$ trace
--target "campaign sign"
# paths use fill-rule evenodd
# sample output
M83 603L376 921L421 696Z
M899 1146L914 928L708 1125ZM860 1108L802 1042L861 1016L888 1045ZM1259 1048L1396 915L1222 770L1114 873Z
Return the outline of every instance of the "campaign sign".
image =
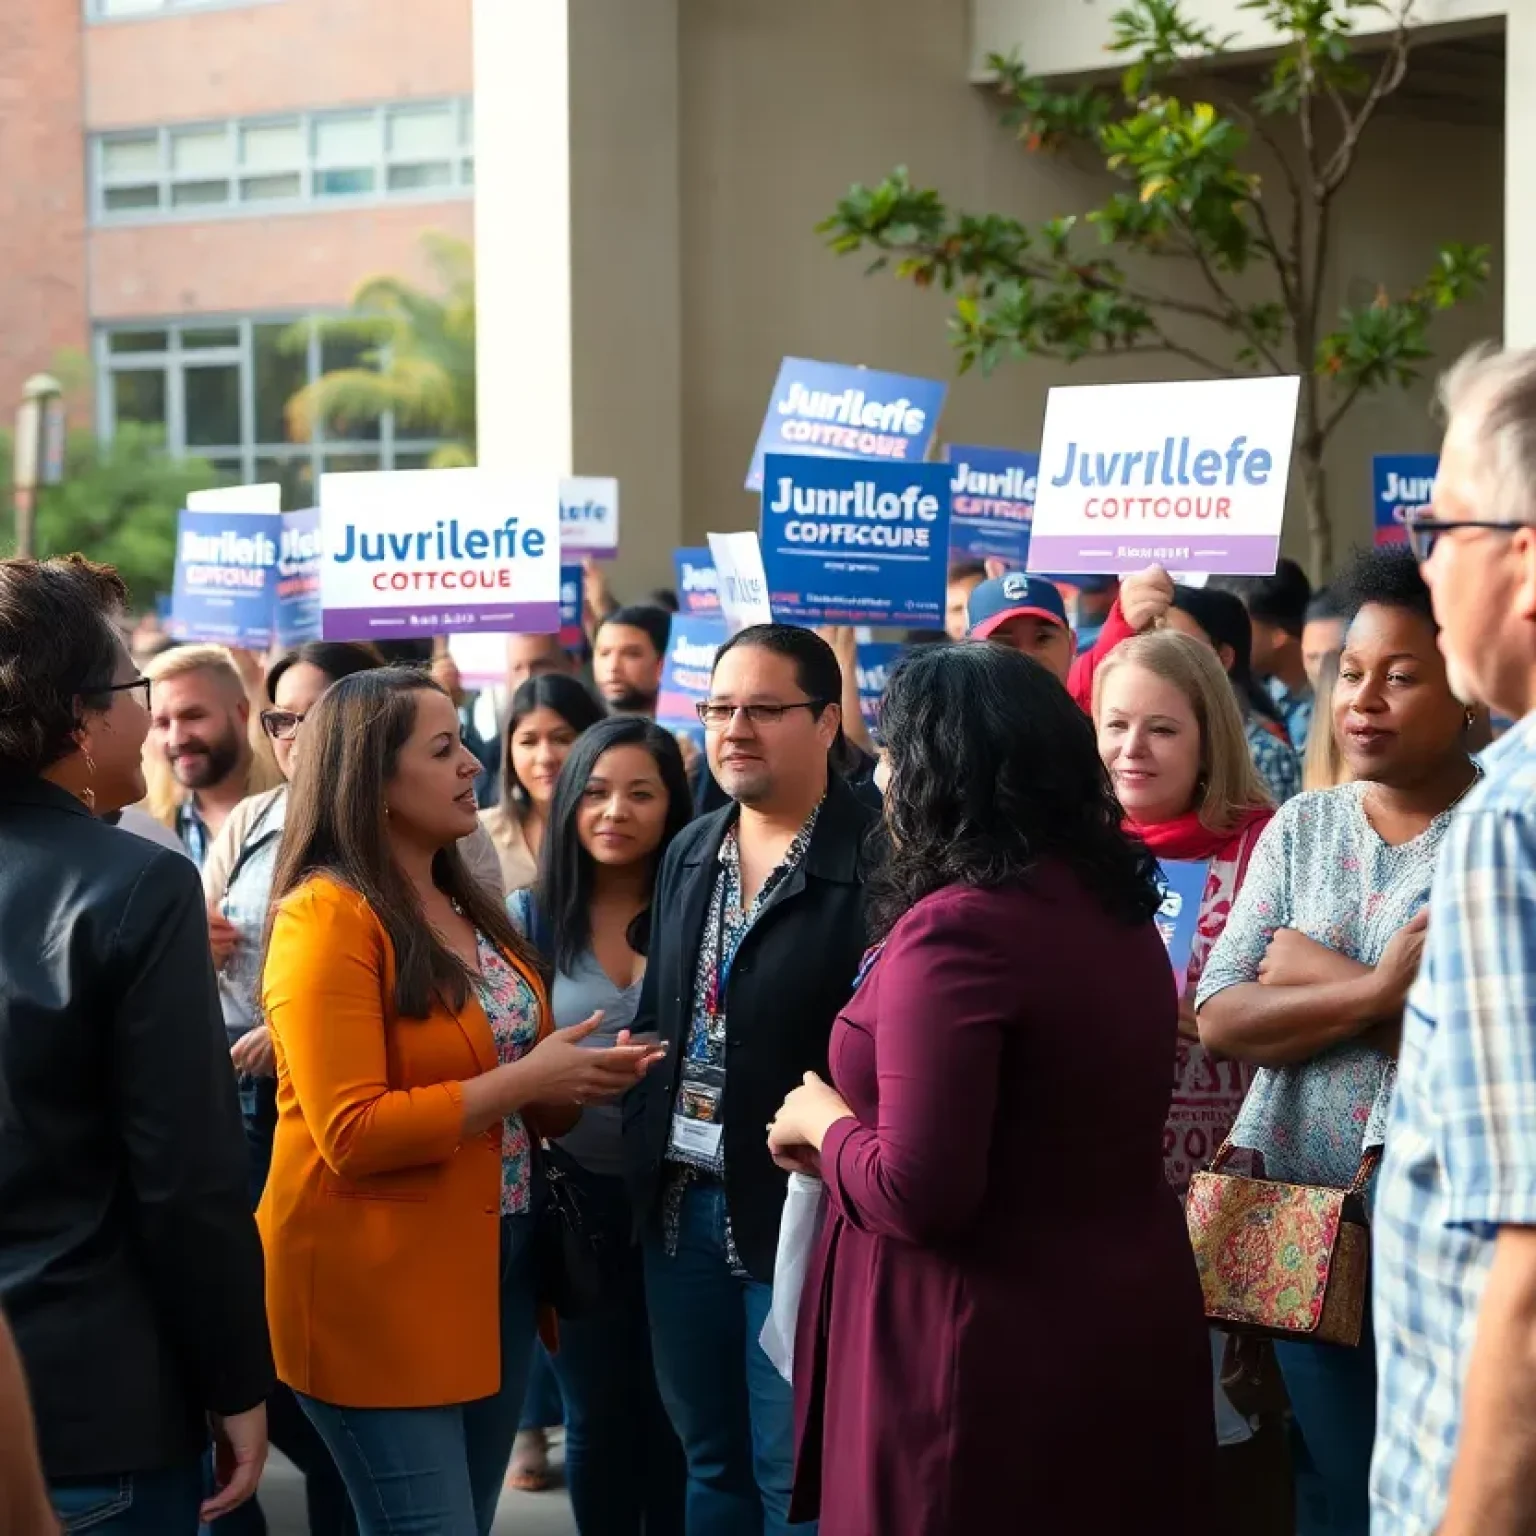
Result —
M878 731L880 706L890 674L906 647L896 642L861 642L856 647L856 671L861 715L872 734Z
M1048 393L1028 568L1046 574L1130 573L1156 562L1173 569L1225 574L1273 574L1278 556L1300 380L1293 376L1161 383L1058 387Z
M184 510L179 516L170 633L184 641L205 641L254 650L265 650L272 642L281 522L270 513Z
M281 514L274 626L276 643L289 648L320 638L322 631L320 572L322 548L318 507Z
M674 554L676 589L682 614L687 615L720 617L721 609L717 573L710 550L705 548L679 548Z
M758 534L745 532L741 533L707 535L717 575L721 612L729 635L748 627L774 622Z
M1201 906L1207 881L1208 865L1207 861L1183 861L1159 860L1159 884L1164 894L1164 901L1155 919L1157 928L1167 948L1178 993L1183 996Z
M696 706L707 698L716 650L727 638L725 626L720 620L679 614L674 616L664 665L656 716L657 723L668 728L700 732L700 723Z
M1430 506L1434 482L1438 469L1438 454L1377 454L1372 461L1374 524L1374 541L1377 546L1406 542L1406 519L1411 514L1427 514Z
M944 464L894 464L771 454L766 460L761 519L761 545L774 617L792 622L943 627L950 524L950 469Z
M585 642L585 631L583 625L584 577L583 568L578 564L562 564L560 568L559 611L559 643L563 649L574 652L582 650Z
M612 477L567 477L560 482L560 545L566 553L578 552L596 558L612 558L617 554L619 543L619 482Z
M782 362L746 480L746 489L757 492L763 488L765 455L780 453L836 458L883 459L912 464L923 462L937 425L948 387L942 382L843 365L786 357Z
M1039 454L1008 449L951 445L946 450L946 461L953 471L950 547L952 556L978 559L995 558L1021 570L1027 558L1039 467Z
M560 626L559 494L555 476L462 469L340 473L321 476L320 505L324 550L321 574L324 638L341 640L406 639L466 632L557 633Z

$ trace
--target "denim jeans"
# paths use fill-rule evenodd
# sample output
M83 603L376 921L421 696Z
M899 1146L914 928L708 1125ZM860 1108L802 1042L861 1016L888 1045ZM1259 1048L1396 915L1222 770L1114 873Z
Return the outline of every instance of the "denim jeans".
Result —
M711 1181L694 1184L684 1197L677 1255L668 1257L659 1231L647 1236L644 1254L645 1284L658 1386L687 1458L687 1536L780 1536L790 1529L787 1516L794 1474L793 1392L762 1351L758 1339L771 1307L771 1286L732 1274L726 1258L724 1187ZM809 1536L815 1525L794 1527Z
M207 1489L201 1459L168 1469L81 1480L64 1480L50 1484L49 1497L66 1536L89 1532L91 1536L197 1536L199 1507Z
M566 1176L579 1183L594 1224L600 1225L611 1245L604 1306L587 1316L560 1321L560 1349L552 1362L566 1410L566 1472L576 1524L582 1536L683 1536L686 1468L682 1451L658 1393L652 1355L641 1253L631 1242L630 1205L622 1179L593 1174L568 1159L562 1163Z
M519 1422L519 1431L544 1430L560 1427L566 1420L561 1387L554 1370L547 1350L541 1341L535 1341L527 1375L524 1401ZM562 1324L561 1334L563 1340L565 1328Z
M464 1404L425 1408L357 1408L332 1404L295 1394L329 1448L350 1494L362 1536L489 1536L520 1415L535 1324L531 1215L502 1217L501 1300L501 1387L495 1395Z

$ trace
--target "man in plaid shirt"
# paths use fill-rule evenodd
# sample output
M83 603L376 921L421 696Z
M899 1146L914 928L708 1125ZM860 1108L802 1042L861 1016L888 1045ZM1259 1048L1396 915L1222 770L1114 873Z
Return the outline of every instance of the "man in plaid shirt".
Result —
M1487 761L1487 779L1471 792L1447 834L1430 899L1430 927L1420 974L1405 1010L1398 1087L1374 1209L1375 1319L1379 1365L1378 1432L1371 1482L1372 1536L1511 1536L1536 1530L1536 712L1536 351L1474 353L1457 365L1441 386L1449 418L1431 514L1410 524L1410 536L1431 587L1453 688L1520 721Z

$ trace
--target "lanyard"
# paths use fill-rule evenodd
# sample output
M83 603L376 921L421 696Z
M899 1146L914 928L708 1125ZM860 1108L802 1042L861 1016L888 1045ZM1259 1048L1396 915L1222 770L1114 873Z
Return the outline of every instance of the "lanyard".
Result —
M723 1014L729 978L739 943L727 958L726 951L727 888L727 872L723 869L718 883L717 910L717 930L711 995L708 1000L708 1010L712 1018Z

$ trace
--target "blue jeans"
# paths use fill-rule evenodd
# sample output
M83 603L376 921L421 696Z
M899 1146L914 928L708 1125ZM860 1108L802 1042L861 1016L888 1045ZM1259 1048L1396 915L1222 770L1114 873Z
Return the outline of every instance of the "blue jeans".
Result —
M771 1286L732 1274L726 1258L725 1227L726 1211L724 1185L711 1181L694 1184L684 1196L677 1254L668 1258L659 1232L647 1236L644 1253L645 1285L658 1387L687 1458L687 1536L780 1536L787 1531L794 1462L793 1392L762 1351L758 1338L771 1307ZM812 1534L814 1524L794 1528Z
M88 1532L93 1536L197 1536L199 1507L207 1491L201 1459L196 1459L178 1467L83 1480L62 1480L49 1485L50 1500L65 1533Z
M543 1430L560 1427L565 1421L565 1412L560 1384L553 1369L548 1352L540 1340L536 1342L532 1351L518 1431ZM562 1323L561 1336L563 1342L565 1327Z
M610 1238L604 1305L586 1317L560 1321L560 1348L552 1363L566 1408L566 1472L577 1528L585 1536L684 1536L686 1463L657 1389L645 1295L644 1269L639 1248L632 1244L630 1206L622 1179L593 1174L568 1161L562 1163L568 1178L579 1181L589 1215Z
M501 1302L501 1387L493 1396L463 1404L429 1408L372 1409L330 1404L295 1394L333 1455L351 1498L362 1536L489 1536L520 1415L535 1324L535 1306L531 1215L502 1217Z

